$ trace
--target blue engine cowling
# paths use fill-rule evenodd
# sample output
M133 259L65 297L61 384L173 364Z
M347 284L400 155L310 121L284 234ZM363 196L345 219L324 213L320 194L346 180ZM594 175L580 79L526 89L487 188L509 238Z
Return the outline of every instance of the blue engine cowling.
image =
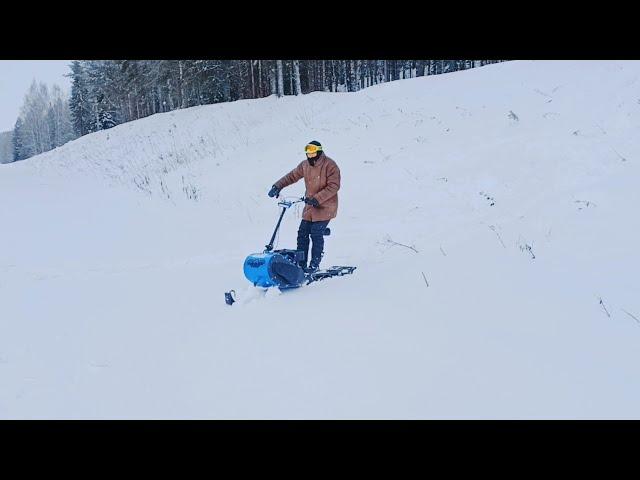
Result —
M295 250L280 250L271 252L250 254L245 260L243 268L245 276L254 286L267 287L276 286L280 288L294 288L299 286L304 282L305 278L304 270L297 264L302 253Z

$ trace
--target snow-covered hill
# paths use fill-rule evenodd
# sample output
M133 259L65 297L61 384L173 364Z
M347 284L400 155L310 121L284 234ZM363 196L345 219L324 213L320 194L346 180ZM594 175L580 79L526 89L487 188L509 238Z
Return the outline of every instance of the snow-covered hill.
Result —
M460 72L383 84L354 93L315 93L299 97L270 98L199 107L157 115L84 137L30 160L0 167L0 418L640 418L640 325L639 266L640 62L516 61ZM280 211L266 194L272 183L303 159L302 148L311 139L320 140L342 170L339 217L332 222L323 265L358 265L354 276L329 280L286 293L256 290L242 276L245 255L263 250ZM279 237L279 248L294 247L300 209L287 212ZM231 307L224 303L223 292L235 288L239 301ZM282 192L289 197L304 193L301 182Z

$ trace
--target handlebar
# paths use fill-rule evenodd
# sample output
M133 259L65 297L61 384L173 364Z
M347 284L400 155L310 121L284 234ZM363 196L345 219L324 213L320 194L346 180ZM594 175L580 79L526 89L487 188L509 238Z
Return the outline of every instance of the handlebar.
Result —
M304 198L297 198L296 196L295 200L280 200L278 203L279 206L284 208L286 209L297 203L304 202Z

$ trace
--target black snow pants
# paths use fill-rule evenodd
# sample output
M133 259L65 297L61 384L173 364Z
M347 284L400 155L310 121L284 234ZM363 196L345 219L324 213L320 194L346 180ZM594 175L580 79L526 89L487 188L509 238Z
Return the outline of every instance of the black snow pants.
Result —
M318 267L322 258L324 243L324 232L330 221L318 221L314 222L302 220L298 229L297 244L297 249L303 251L305 255L302 266L306 268L310 239L310 237L312 242L311 257L311 265Z

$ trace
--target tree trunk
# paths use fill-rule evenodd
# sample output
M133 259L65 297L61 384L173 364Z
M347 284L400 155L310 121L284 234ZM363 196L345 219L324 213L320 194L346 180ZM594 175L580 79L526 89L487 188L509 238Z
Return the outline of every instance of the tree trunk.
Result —
M179 60L179 72L180 90L181 100L180 104L181 104L180 108L185 108L186 106L186 98L184 89L183 70L183 62Z
M283 68L283 63L281 59L276 61L277 75L277 96L281 98L284 94Z
M255 88L254 75L253 68L254 62L253 60L249 60L250 66L251 85L252 93L252 98L256 98L256 92Z
M294 90L294 94L296 95L300 95L302 94L300 78L299 64L299 60L293 60L293 70Z
M276 76L275 65L271 64L269 72L270 90L271 94L278 94Z

